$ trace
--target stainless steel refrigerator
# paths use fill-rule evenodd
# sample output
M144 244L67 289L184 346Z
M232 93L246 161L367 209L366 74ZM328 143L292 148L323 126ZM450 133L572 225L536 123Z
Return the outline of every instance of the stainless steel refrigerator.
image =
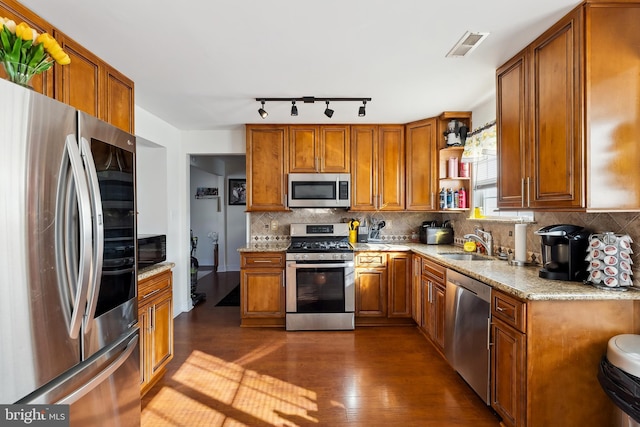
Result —
M140 385L137 313L135 164L135 137L110 125L33 91L0 79L0 290L0 404L69 404L71 426L134 426L140 423Z

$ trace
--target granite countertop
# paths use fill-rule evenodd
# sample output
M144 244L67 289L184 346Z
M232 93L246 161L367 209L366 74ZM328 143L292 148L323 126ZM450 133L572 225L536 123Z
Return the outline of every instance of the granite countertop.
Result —
M160 273L167 270L171 269L176 265L172 262L163 262L147 267L138 270L138 280L142 280Z
M511 266L507 262L496 258L486 261L468 261L456 260L444 257L441 253L462 252L460 247L445 245L429 245L413 243L408 243L407 247L414 252L425 256L448 268L452 269L490 285L494 288L526 300L640 300L640 289L633 287L625 291L599 289L581 282L562 281L539 278L539 266Z
M448 258L441 254L454 252L463 253L462 248L450 245L429 245L418 243L358 243L352 244L355 251L410 251L424 256L438 263L489 285L499 290L525 300L640 300L640 289L636 287L630 287L625 291L600 289L578 282L543 279L538 276L540 266L511 266L505 261L494 258L484 261L467 261ZM290 242L278 243L255 243L238 249L239 252L259 252L286 251Z

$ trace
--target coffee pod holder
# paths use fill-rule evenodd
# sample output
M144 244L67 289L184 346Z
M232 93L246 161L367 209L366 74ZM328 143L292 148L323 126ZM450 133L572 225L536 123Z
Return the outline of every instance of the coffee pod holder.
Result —
M633 286L632 273L631 267L633 263L631 259L632 250L631 247L632 240L630 236L625 234L618 234L611 232L606 232L599 234L591 234L589 238L589 244L585 260L589 263L587 268L588 274L585 284L589 284L597 288L609 290L622 291L627 291L629 287Z

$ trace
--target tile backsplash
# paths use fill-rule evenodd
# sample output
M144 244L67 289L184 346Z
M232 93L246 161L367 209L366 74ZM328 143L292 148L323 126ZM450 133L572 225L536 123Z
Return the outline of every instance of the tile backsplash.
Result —
M373 213L351 212L340 209L296 209L289 212L268 212L251 214L251 239L252 243L289 241L289 225L293 223L319 223L346 222L354 218L359 220L375 218L384 221L388 224L381 232L381 240L391 242L410 242L415 236L423 222L435 220L439 222L449 220L453 226L455 235L455 243L461 246L464 241L463 235L474 231L478 227L490 232L493 237L495 251L514 251L514 223L476 219L467 219L465 213L454 213L448 214L421 212L377 212ZM632 248L633 252L632 259L635 268L640 264L640 212L613 213L546 212L535 212L535 223L530 223L527 232L527 252L529 261L539 264L541 259L540 237L533 233L544 226L556 224L572 224L581 226L593 233L611 232L630 235L633 241ZM276 229L272 231L272 221L278 224ZM640 274L634 269L634 279Z
M443 219L441 214L431 214L423 212L377 212L373 213L355 212L350 212L343 209L295 209L290 212L264 212L251 214L251 241L256 242L289 240L289 225L293 223L332 223L347 222L352 219L357 219L362 223L365 218L369 224L372 218L386 221L386 225L381 231L382 240L392 242L409 242L418 231L423 221L438 220L440 223ZM273 220L278 224L276 230L271 230Z

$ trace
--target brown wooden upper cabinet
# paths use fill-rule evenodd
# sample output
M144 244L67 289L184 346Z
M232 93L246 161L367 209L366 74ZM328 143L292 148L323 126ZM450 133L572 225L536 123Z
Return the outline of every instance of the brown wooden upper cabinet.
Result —
M561 210L640 210L640 176L636 173L640 158L637 141L640 130L640 101L640 82L637 78L640 62L636 47L640 44L640 33L632 29L640 19L640 3L588 3L577 7L522 51L498 69L496 75L498 143L498 207L503 208L523 208Z
M435 210L439 209L437 194L438 146L437 118L431 118L411 123L406 125L406 210L416 211Z
M404 210L405 204L405 148L404 125L351 125L352 202L351 211L393 211Z
M55 98L61 101L111 124L127 132L134 133L134 90L132 81L107 64L94 54L60 31L54 30L54 36L71 59L71 63L64 66L56 66Z
M583 146L580 130L582 119L580 112L581 99L580 48L581 44L582 10L576 10L546 32L516 57L499 69L497 73L497 84L499 168L498 201L500 207L529 208L580 208L584 205L583 182Z
M288 144L288 127L279 125L246 125L246 152L247 190L246 195L247 211L287 211L286 202L286 183Z
M23 21L39 32L46 32L52 35L71 58L71 63L64 66L55 64L53 68L34 77L32 83L34 90L63 102L111 124L129 133L134 133L134 83L128 78L46 21L14 0L0 0L0 15L12 19L18 23ZM0 72L0 78L6 78L3 68Z
M318 172L339 173L350 173L350 127L346 125L295 125L289 127L289 173L314 173Z

